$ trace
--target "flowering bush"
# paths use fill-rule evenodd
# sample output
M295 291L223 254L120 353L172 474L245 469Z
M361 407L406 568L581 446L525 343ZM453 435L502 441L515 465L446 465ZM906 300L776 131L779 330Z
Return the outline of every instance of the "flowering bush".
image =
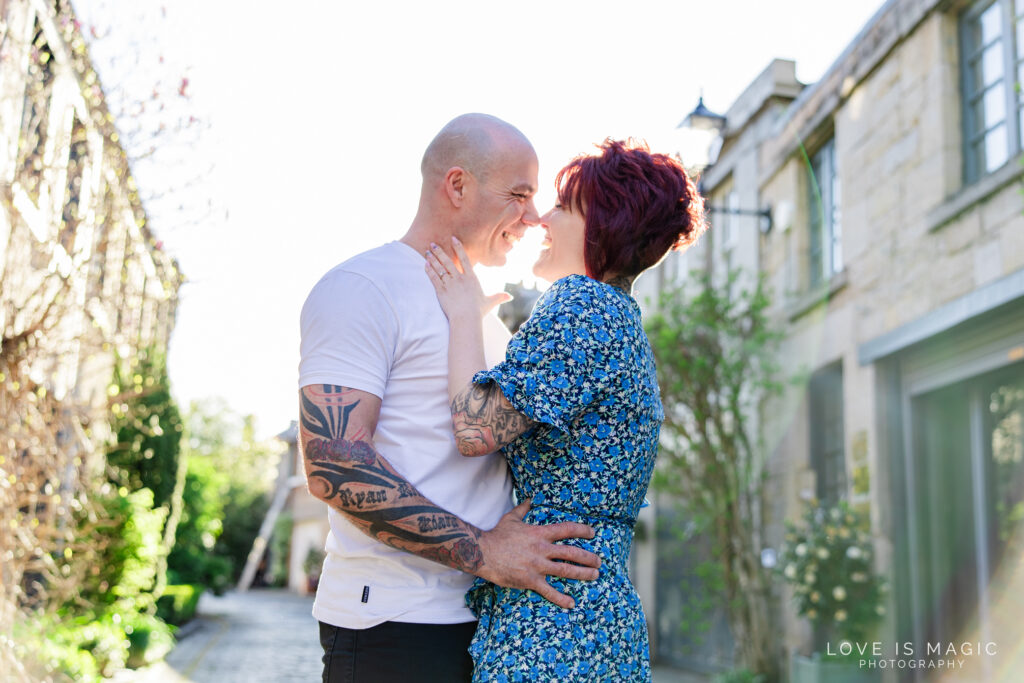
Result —
M833 508L818 507L813 501L805 510L800 526L787 521L785 540L781 549L778 570L784 580L792 585L799 614L835 633L840 639L855 642L865 642L871 630L884 615L885 584L873 570L871 541L862 528L860 516L844 502Z

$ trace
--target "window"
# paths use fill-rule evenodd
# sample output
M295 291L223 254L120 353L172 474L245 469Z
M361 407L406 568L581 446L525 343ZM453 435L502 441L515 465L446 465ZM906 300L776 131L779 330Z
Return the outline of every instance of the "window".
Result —
M734 189L730 189L726 195L724 205L725 210L719 220L722 229L723 241L723 249L728 252L735 248L738 242L738 227L739 203L738 194Z
M812 467L816 474L816 496L822 503L831 505L846 497L846 475L843 418L843 383L841 363L836 363L814 373L810 381L809 394L810 446Z
M86 130L76 115L73 121L66 179L66 188L64 204L62 215L62 226L59 237L59 241L67 253L71 253L77 228L83 212L81 207L83 178L88 152L88 144Z
M809 214L810 218L808 283L812 288L828 281L843 269L841 241L840 184L837 169L834 138L829 138L811 158L810 199Z
M711 244L711 253L707 258L707 265L711 274L715 275L715 283L724 283L734 266L734 253L738 242L740 222L739 205L739 197L731 175L717 185L705 201L705 206L714 230L707 235L712 239L701 240L698 244L706 242Z
M19 147L19 179L34 202L38 202L44 166L44 156L47 140L48 113L54 78L54 57L47 42L42 28L37 18L31 45L29 47L29 59L26 90L24 96Z
M960 24L964 115L964 174L966 183L971 183L1003 165L1021 149L1021 130L1024 126L1022 103L1024 103L1017 84L1024 81L1024 66L1020 57L1021 47L1024 43L1024 0L986 0L976 3L962 15Z

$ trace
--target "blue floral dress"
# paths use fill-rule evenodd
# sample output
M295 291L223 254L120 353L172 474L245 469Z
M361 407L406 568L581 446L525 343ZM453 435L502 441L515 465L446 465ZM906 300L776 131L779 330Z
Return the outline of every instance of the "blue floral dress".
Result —
M467 603L480 620L470 649L475 664L473 681L650 681L648 634L641 604L626 572L634 525L652 473L663 414L651 348L642 327L639 306L625 291L580 275L572 275L555 282L539 300L532 315L510 342L504 362L473 377L476 383L495 382L516 409L539 423L502 449L514 476L517 498L533 500L526 521L541 525L573 520L594 526L596 538L564 541L601 555L600 577L591 583L549 578L551 584L577 601L573 610L559 608L532 591L502 588L478 579L467 595Z

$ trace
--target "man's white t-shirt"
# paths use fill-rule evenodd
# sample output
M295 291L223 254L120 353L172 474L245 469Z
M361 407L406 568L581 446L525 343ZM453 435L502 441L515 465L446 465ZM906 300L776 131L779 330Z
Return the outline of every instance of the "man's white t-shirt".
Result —
M503 457L497 454L480 457L462 457L455 446L448 396L448 323L424 268L424 257L410 246L396 241L363 253L333 268L314 287L302 308L299 386L325 384L349 387L381 397L382 403L373 443L382 456L419 491L438 506L483 529L491 529L511 507L511 480ZM351 525L340 512L329 509L330 532L326 544L327 552L312 614L325 623L348 628L367 628L386 621L448 624L474 620L463 599L474 578L468 574L387 546ZM502 360L510 335L493 314L484 319L485 355L489 368Z

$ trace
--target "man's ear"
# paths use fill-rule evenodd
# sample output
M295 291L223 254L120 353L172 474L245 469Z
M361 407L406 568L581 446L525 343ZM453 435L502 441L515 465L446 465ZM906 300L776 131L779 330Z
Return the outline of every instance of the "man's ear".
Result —
M444 178L444 188L447 195L454 207L462 207L469 184L473 182L470 174L462 168L458 166L454 166L447 171Z

